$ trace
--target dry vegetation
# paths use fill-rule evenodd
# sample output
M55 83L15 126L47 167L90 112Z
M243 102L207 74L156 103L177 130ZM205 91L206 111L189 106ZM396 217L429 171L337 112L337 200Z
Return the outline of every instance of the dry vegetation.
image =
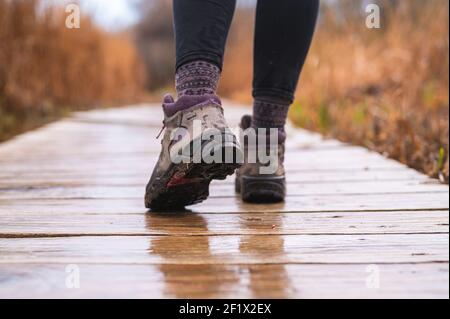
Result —
M448 1L443 0L419 1L398 1L398 6L388 6L388 1L381 1L386 11L381 30L370 30L361 26L362 18L339 23L332 10L324 10L322 22L304 74L297 101L291 113L293 119L301 126L319 131L342 140L363 145L380 152L447 182L449 174L448 145L449 124L448 120L449 110L448 92L449 84Z
M448 155L449 113L448 91L449 85L448 0L413 1L379 1L383 14L381 30L370 30L365 27L365 14L356 0L342 0L331 6L323 2L320 21L312 49L303 73L296 100L290 114L295 123L301 126L347 142L363 145L398 160L441 180L448 183L449 169ZM247 102L251 101L250 90L252 71L251 55L252 49L251 33L252 23L252 12L244 10L237 16L238 23L232 32L221 88L224 95Z
M133 43L126 34L109 34L96 27L87 17L82 20L80 29L66 29L65 24L66 16L62 7L49 8L39 11L39 0L0 0L0 140L6 139L14 134L36 126L61 115L70 110L110 104L116 104L133 100L140 95L143 81L142 68Z
M449 21L447 0L379 0L382 10L382 29L369 31L365 26L364 0L342 0L331 3L323 0L321 16L316 35L290 116L299 125L345 141L366 146L403 162L432 176L448 182L449 44L448 33ZM37 122L36 119L63 112L68 109L111 103L119 103L135 98L142 84L142 71L147 75L147 88L153 92L173 87L174 48L171 13L171 0L143 1L141 12L148 12L136 29L136 47L131 44L128 36L113 35L103 32L86 20L79 31L68 30L62 27L63 18L58 10L48 10L42 14L36 14L37 0L0 0L0 139ZM235 18L228 43L225 65L220 91L221 96L251 103L252 57L254 13L252 7L240 7ZM144 58L145 67L140 66L135 47Z

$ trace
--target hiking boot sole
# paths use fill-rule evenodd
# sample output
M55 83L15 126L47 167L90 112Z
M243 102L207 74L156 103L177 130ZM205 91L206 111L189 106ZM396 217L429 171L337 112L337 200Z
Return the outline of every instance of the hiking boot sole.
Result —
M222 150L222 154L234 154L234 159L233 163L215 163L211 161L196 163L188 163L172 164L166 174L161 178L146 192L145 203L146 208L156 211L179 210L191 205L197 204L205 200L209 195L209 187L212 180L223 180L234 173L241 165L240 160L243 156L242 151L236 142L230 142L219 145L213 145L208 141L202 144L202 150L207 150L213 153Z
M235 184L236 188L236 192L241 194L242 200L249 203L276 203L284 201L286 194L286 180L284 176L260 177L259 175L258 177L246 176L244 175L237 179Z

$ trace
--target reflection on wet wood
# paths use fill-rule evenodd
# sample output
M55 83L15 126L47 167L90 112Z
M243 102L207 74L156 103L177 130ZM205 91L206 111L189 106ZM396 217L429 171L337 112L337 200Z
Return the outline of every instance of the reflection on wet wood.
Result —
M100 296L107 298L322 298L393 298L400 296L407 296L411 298L433 297L438 298L449 294L448 285L437 285L442 280L448 280L449 264L392 264L380 265L376 268L369 264L347 265L218 265L144 265L78 264L80 275L80 289L68 289L65 284L67 274L66 265L56 264L36 264L30 265L0 264L1 283L0 298L10 298L17 295L26 298L96 298ZM378 270L380 275L380 287L375 287L367 284L369 277L374 270Z
M261 264L342 263L350 264L357 263L415 263L446 262L449 256L448 245L449 239L448 234L435 234L397 235L386 234L382 235L314 235L266 236L257 235L225 236L91 236L55 238L26 238L0 239L1 250L0 263L43 263L47 262L73 264L78 263L122 263L145 264Z
M449 216L448 188L411 169L377 154L333 140L325 140L319 135L290 127L287 158L288 196L285 203L273 205L252 205L243 203L234 195L233 178L213 184L210 200L185 212L148 213L143 206L143 190L161 145L153 140L160 125L160 107L143 106L77 113L73 117L20 136L0 146L0 297L47 297L70 298L94 297L145 298L209 298L213 297L258 298L449 298L448 240ZM81 289L70 289L65 286L67 264L79 267ZM244 109L228 107L226 112L231 124L237 123ZM381 286L373 288L366 280L376 270Z

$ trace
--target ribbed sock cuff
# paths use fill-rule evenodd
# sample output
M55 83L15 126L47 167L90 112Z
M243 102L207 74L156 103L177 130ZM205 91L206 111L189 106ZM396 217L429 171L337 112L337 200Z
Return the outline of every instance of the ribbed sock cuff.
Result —
M193 61L179 67L176 73L176 89L179 98L186 95L203 95L210 94L212 95L216 94L220 77L220 70L216 65L203 61Z
M269 129L272 128L284 129L286 122L289 109L290 105L289 102L279 100L271 99L263 99L257 98L254 100L253 115L252 126L255 128L265 128Z

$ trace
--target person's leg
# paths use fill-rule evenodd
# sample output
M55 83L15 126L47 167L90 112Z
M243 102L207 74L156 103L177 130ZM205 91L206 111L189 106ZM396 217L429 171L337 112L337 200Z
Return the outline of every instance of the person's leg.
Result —
M277 151L270 154L272 163L276 163L276 171L266 174L260 168L268 166L262 163L246 161L242 168L237 171L236 191L241 193L242 199L249 202L276 202L284 200L286 193L286 186L285 171L283 166L286 135L284 129L289 107L293 100L299 77L311 42L318 13L319 0L259 0L257 7L254 58L254 80L253 87L254 104L252 117L247 116L242 119L241 126L244 129L251 127L256 129L263 128L278 128L278 145L270 145L270 149ZM245 145L247 151L253 146Z
M155 210L173 210L201 202L208 197L210 181L217 179L223 180L241 166L238 159L243 157L239 144L227 126L220 100L216 95L217 87L223 62L224 48L237 0L174 0L174 12L177 64L176 77L177 101L168 94L164 99L163 108L165 133L162 138L162 151L146 189L145 202L146 207ZM203 132L208 132L208 136L203 136ZM210 136L214 131L214 139ZM221 158L215 158L218 153Z
M174 12L174 19L176 43L176 87L179 98L185 95L196 95L215 94L217 88L223 61L224 51L228 33L235 9L236 4L236 0L173 0Z
M253 85L254 107L252 126L258 128L283 128L285 124L289 107L293 100L299 77L310 46L314 31L319 7L319 0L258 0L256 20L254 57L254 80Z

